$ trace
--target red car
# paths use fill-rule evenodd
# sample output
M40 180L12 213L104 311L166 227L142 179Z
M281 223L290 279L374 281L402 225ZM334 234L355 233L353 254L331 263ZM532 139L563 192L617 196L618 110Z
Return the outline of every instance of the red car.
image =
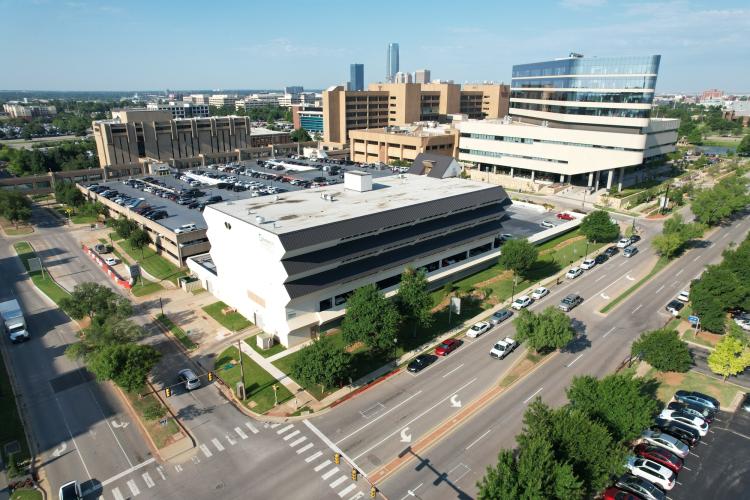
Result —
M661 447L644 443L642 443L634 448L636 455L656 462L670 469L675 473L679 473L682 468L684 463L683 459L671 452Z
M439 356L445 356L454 350L459 347L460 343L458 340L451 338L442 342L435 350L435 354Z
M559 212L561 213L557 213L556 216L558 219L565 220L567 221L574 220L574 217L568 213L564 212Z
M619 489L615 487L610 487L604 491L603 496L603 500L640 500L640 497L632 493Z

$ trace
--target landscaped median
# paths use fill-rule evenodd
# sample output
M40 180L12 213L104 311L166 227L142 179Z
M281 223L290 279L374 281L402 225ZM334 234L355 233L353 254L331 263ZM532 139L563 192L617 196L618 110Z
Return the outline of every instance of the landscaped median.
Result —
M667 265L670 261L664 257L660 257L650 272L630 287L600 310L600 313L604 314L608 312L637 290L652 278Z
M69 297L69 293L54 281L48 272L42 270L36 271L30 271L29 260L38 257L32 247L28 242L22 241L14 244L14 248L22 262L34 285L49 297L59 308L61 299Z

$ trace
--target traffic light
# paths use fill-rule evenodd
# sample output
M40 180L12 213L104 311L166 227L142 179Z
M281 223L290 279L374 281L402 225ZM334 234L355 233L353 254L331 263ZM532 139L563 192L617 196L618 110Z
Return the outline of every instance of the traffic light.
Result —
M370 492L370 496L371 498L375 498L377 495L377 490L375 486L371 486Z
M170 387L166 387L168 388L165 388L165 397L170 398L172 394L172 391Z
M353 481L357 481L358 476L358 472L356 468L352 468L351 475L351 477Z
M209 382L213 380L213 372L209 371L207 374L207 379Z
M338 465L340 462L340 453L336 452L335 454L334 452L334 463Z

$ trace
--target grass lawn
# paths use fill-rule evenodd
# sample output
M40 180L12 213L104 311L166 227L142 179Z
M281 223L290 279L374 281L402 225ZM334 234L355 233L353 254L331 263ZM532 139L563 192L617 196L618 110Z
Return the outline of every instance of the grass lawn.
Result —
M0 450L4 451L4 444L16 440L20 445L21 451L16 457L18 463L26 460L29 456L28 449L23 424L17 412L16 401L5 366L1 357L0 360L0 423ZM3 462L6 462L7 457L3 456Z
M721 336L716 335L712 334L700 333L697 336L693 327L683 332L682 337L683 340L688 341L705 346L711 348L715 348L717 343Z
M235 311L228 314L223 314L222 311L228 307L224 302L219 301L203 307L203 310L223 326L233 332L240 331L252 325L252 322L248 320L243 316Z
M19 242L14 244L16 252L23 262L24 266L31 278L33 283L44 293L59 306L62 299L69 297L69 293L52 280L48 273L39 271L30 272L29 267L28 260L37 256L28 242Z
M740 389L733 385L724 383L700 373L692 371L686 373L664 372L658 372L652 368L646 375L646 378L653 377L659 382L659 387L657 393L657 397L665 403L669 401L677 389L702 392L717 399L723 408L727 407L732 401L737 393Z
M193 349L197 346L189 337L183 329L178 326L170 319L165 315L159 314L156 319L176 337L185 348L189 349Z
M5 233L9 236L15 236L29 234L34 232L33 226L24 223L20 223L18 228L16 228L16 225L4 218L0 217L0 225Z
M119 236L116 232L109 233L109 238L113 241L118 241L118 242L123 240L123 238Z
M182 270L157 253L149 247L145 247L141 250L133 247L128 240L122 240L118 243L132 259L137 262L151 275L159 280L168 279L176 283L179 278L185 276L186 272Z
M251 336L244 340L248 345L261 355L266 358L274 355L284 351L286 348L283 344L279 343L274 344L271 348L265 350L261 349L257 346L257 342L255 336Z
M664 257L660 257L656 264L649 273L621 294L599 311L602 313L606 313L638 289L666 266L670 261Z
M155 293L164 289L164 288L160 283L156 282L151 282L145 279L141 276L136 284L131 289L131 293L135 296L140 297Z
M22 488L14 491L12 495L10 496L10 500L42 500L43 498L42 494L38 490L31 488Z
M144 416L144 412L148 407L155 406L161 406L161 402L154 394L150 393L141 398L136 394L125 392L126 395L138 414L140 420L148 433L158 448L162 448L170 443L172 437L176 434L180 432L180 428L170 415L167 421L167 425L163 425L159 423L159 419L153 420L147 420Z
M280 404L294 397L288 389L246 355L242 354L244 373L244 381L247 399L245 403L249 408L258 413L264 413L273 408L274 404L274 396L273 385L278 387L277 397ZM241 372L238 360L238 351L236 347L229 347L216 358L215 365L215 371L234 392L236 384L240 379ZM255 405L249 403L254 401Z

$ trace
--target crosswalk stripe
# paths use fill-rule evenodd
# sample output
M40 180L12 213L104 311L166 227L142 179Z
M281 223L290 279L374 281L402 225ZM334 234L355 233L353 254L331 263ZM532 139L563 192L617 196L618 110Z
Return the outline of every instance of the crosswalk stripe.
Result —
M364 497L365 495L365 493L361 491L358 491L357 493L348 499L349 500L358 500Z
M286 432L294 427L293 424L290 424L276 431L278 435L279 434L280 435Z
M124 498L123 496L117 487L114 487L112 491L115 500L124 500Z
M314 468L314 471L317 472L325 468L332 463L330 460L326 460Z
M153 480L150 476L148 472L146 472L142 474L143 479L149 489L155 486L155 482Z
M335 488L347 480L347 476L343 476L344 475L341 476L329 485L331 488Z
M317 452L310 456L305 459L306 462L309 463L313 461L319 457L322 456L322 452L321 451L317 451Z
M297 454L301 454L303 453L314 446L313 443L308 443L308 444L304 446L296 451Z
M355 484L351 484L343 490L338 493L340 495L338 496L342 498L345 496L353 490L356 489L356 485Z
M222 451L225 449L224 447L218 439L214 438L211 441L215 447L218 451Z
M178 464L174 466L175 470L178 472L182 472L183 469L181 465Z
M199 447L207 459L208 458L212 456L212 453L205 444L201 444Z
M160 476L161 476L162 480L166 480L166 477L163 470L161 466L158 466L156 469Z
M339 473L340 472L338 467L334 467L320 477L322 477L322 479L326 480L337 473Z
M140 491L136 484L134 480L128 480L126 484L127 484L132 494L132 496L136 496L139 495Z
M235 427L234 429L240 438L244 440L248 438L247 434L244 433L240 427Z
M248 422L245 423L245 424L248 429L254 434L257 434L259 431L252 423ZM279 425L280 424L275 424L271 425L271 427L272 429Z
M296 436L300 434L300 432L299 430L295 430L295 431L283 437L283 440L287 441Z
M229 435L225 435L225 439L226 439L230 446L234 446L237 442L236 440L232 439Z
M308 439L304 436L303 436L298 439L290 443L289 442L290 447L295 447L303 442L307 440Z
M270 427L272 429L274 429L280 426L282 424L278 423L273 423L275 424L271 424Z

